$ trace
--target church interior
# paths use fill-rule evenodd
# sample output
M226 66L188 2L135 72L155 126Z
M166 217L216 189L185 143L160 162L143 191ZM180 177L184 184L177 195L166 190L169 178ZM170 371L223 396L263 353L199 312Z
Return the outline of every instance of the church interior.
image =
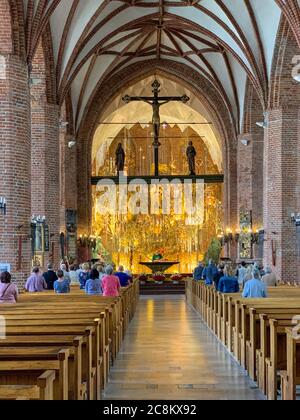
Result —
M0 400L195 400L300 400L300 165L300 0L45 0L0 0L0 139L1 161L0 192ZM49 287L49 271L56 277Z

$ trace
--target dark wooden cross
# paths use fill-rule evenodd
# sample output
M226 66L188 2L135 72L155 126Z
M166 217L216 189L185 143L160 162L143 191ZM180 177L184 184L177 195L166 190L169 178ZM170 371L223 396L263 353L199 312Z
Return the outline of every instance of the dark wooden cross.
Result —
M159 148L161 144L159 141L161 120L160 122L160 106L173 101L177 102L181 102L185 104L191 99L186 95L179 97L172 96L168 97L160 97L159 95L161 86L158 80L155 80L152 85L153 97L132 97L127 95L123 97L123 101L127 104L134 101L142 101L147 103L152 106L153 112L152 122L153 128L153 135L154 139L153 143L154 151L155 176L159 176Z

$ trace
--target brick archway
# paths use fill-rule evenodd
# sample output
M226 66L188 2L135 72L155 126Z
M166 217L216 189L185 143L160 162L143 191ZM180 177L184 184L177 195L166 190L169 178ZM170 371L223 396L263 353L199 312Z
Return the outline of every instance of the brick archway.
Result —
M205 78L185 65L180 63L167 60L150 60L133 64L96 87L86 109L85 115L77 136L79 140L78 153L78 203L79 231L83 233L90 231L91 191L90 185L91 165L91 150L93 137L99 120L110 102L122 91L127 87L153 74L160 74L185 86L193 92L210 111L213 122L217 128L222 139L223 157L225 180L224 197L225 223L234 227L236 226L237 187L236 170L237 135L233 122L230 117L230 113L218 92Z

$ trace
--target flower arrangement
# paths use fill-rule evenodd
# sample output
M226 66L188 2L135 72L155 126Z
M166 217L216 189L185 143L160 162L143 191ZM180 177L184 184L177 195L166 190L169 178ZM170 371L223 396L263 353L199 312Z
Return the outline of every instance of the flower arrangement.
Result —
M178 281L182 280L182 276L179 274L175 274L171 276L171 280L174 282L180 282Z
M158 274L154 274L153 276L153 280L156 282L163 282L167 279L166 278L163 274L156 273Z
M142 282L146 282L148 280L148 276L145 274L141 274L138 278L139 281Z

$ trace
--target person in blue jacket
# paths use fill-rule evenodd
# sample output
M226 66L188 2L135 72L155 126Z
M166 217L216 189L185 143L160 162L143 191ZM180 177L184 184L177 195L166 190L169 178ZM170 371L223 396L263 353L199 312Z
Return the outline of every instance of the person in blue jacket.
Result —
M210 259L208 266L204 268L202 275L203 279L205 280L205 284L208 285L213 285L215 276L217 274L218 270L216 264L211 260Z
M240 290L238 279L238 278L234 276L234 270L232 266L228 265L227 264L224 270L224 276L220 279L218 287L218 291L225 294L230 293L238 293Z

